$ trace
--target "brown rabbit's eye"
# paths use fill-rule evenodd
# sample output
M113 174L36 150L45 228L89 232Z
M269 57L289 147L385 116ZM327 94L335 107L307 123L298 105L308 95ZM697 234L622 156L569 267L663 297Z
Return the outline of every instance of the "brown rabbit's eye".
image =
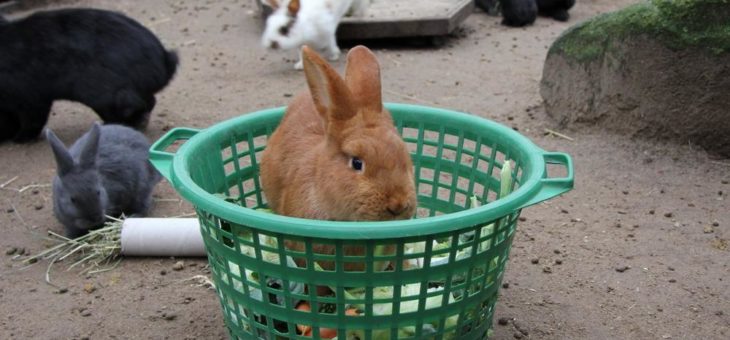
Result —
M349 166L356 171L361 172L364 170L364 161L363 161L357 157L353 157L350 159L350 163Z

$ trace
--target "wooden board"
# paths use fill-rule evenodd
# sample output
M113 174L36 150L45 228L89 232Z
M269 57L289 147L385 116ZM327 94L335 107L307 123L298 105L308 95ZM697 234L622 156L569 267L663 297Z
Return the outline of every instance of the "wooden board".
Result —
M472 12L474 8L473 0L372 0L371 4L363 17L345 17L339 27L337 33L338 39L359 39L442 36L452 33ZM258 1L264 18L271 12L271 8Z

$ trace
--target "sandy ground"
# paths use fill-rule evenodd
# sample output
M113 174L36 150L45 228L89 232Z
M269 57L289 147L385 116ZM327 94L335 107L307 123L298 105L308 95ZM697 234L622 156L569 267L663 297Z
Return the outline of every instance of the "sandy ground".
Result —
M384 97L388 101L431 105L465 111L512 126L547 150L567 151L575 158L576 189L564 196L525 210L514 244L495 318L495 339L726 339L730 336L729 213L730 160L714 160L693 146L633 140L604 133L599 129L560 129L574 140L545 136L545 128L559 129L542 110L538 87L547 48L560 33L574 23L633 2L629 0L583 0L576 7L568 24L542 18L529 28L511 29L499 25L499 19L475 12L443 47L434 48L398 43L372 45L383 66ZM57 265L50 275L55 286L45 284L46 261L26 267L17 252L38 253L47 245L42 238L49 231L62 232L62 226L53 218L50 183L55 167L50 149L44 141L24 145L0 144L0 183L7 183L0 191L0 263L0 339L215 339L227 337L216 293L187 280L196 275L208 275L205 259L185 259L183 270L172 270L178 259L163 258L125 259L116 270L89 277ZM294 53L268 53L258 46L261 27L252 1L117 1L55 1L38 9L54 6L86 6L121 10L153 29L167 46L179 49L182 63L175 80L159 97L147 135L153 141L173 126L203 127L251 111L286 104L290 95L304 89L303 75L292 69ZM72 103L57 103L48 125L68 144L99 118L87 108ZM176 216L193 212L165 182L156 187L154 216ZM28 185L39 185L21 192Z

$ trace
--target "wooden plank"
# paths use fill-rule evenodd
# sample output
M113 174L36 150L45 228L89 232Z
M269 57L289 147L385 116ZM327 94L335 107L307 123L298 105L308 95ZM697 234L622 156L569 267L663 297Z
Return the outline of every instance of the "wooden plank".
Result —
M442 36L452 33L473 11L474 7L473 0L374 0L363 17L345 17L339 27L337 33L338 39L362 39L385 38ZM272 10L266 5L262 5L259 0L259 6L265 18Z

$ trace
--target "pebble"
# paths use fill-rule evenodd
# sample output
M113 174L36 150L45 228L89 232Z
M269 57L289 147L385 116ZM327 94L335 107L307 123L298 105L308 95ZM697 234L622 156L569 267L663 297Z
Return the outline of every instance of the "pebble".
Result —
M176 319L178 315L172 312L165 312L167 313L163 313L162 316L165 320L171 321Z
M547 266L546 265L543 269L543 272L546 273L552 273L552 271L551 267Z
M160 270L159 274L163 276L167 274L167 271L163 269L164 270Z
M502 288L507 289L509 288L510 284L508 283L503 283L502 286Z
M519 219L519 221L523 222L527 220L527 218L522 216L520 216Z
M498 319L498 324L504 326L504 325L508 325L511 320L511 318L506 317L502 317Z
M631 268L628 266L620 266L615 268L616 271L622 273Z
M94 284L92 283L86 283L83 288L86 293L89 294L90 294L96 291L96 288Z
M673 217L673 213L672 212L668 212L663 215L668 218L669 218Z
M55 292L58 294L64 294L68 292L68 289L64 287L65 288L60 288Z
M172 269L176 271L180 271L184 269L185 266L183 261L177 261L174 265L173 263Z
M87 317L92 315L91 311L87 309L84 309L80 311L80 315L84 317Z
M562 252L558 249L554 249L556 250L553 250L554 254L559 254Z
M9 256L12 255L13 255L19 250L15 247L11 247L7 249L6 248L5 254Z
M671 283L676 283L677 282L676 279L669 279L668 282Z
M523 335L527 336L530 333L526 330L528 329L521 323L515 320L514 322L513 320L513 324L516 330Z
M712 226L717 227L719 226L719 221L713 221Z
M40 203L35 205L34 206L35 210L40 210L44 208L44 205Z
M531 263L534 264L538 264L539 262L539 258L533 258L532 260L531 258Z
M555 262L555 264L560 265L564 262L560 259L556 259Z
M653 214L651 215L655 214L655 210L649 210L649 214Z
M523 335L521 333L517 332L515 332L514 335L513 335L515 339L522 339L523 337Z

